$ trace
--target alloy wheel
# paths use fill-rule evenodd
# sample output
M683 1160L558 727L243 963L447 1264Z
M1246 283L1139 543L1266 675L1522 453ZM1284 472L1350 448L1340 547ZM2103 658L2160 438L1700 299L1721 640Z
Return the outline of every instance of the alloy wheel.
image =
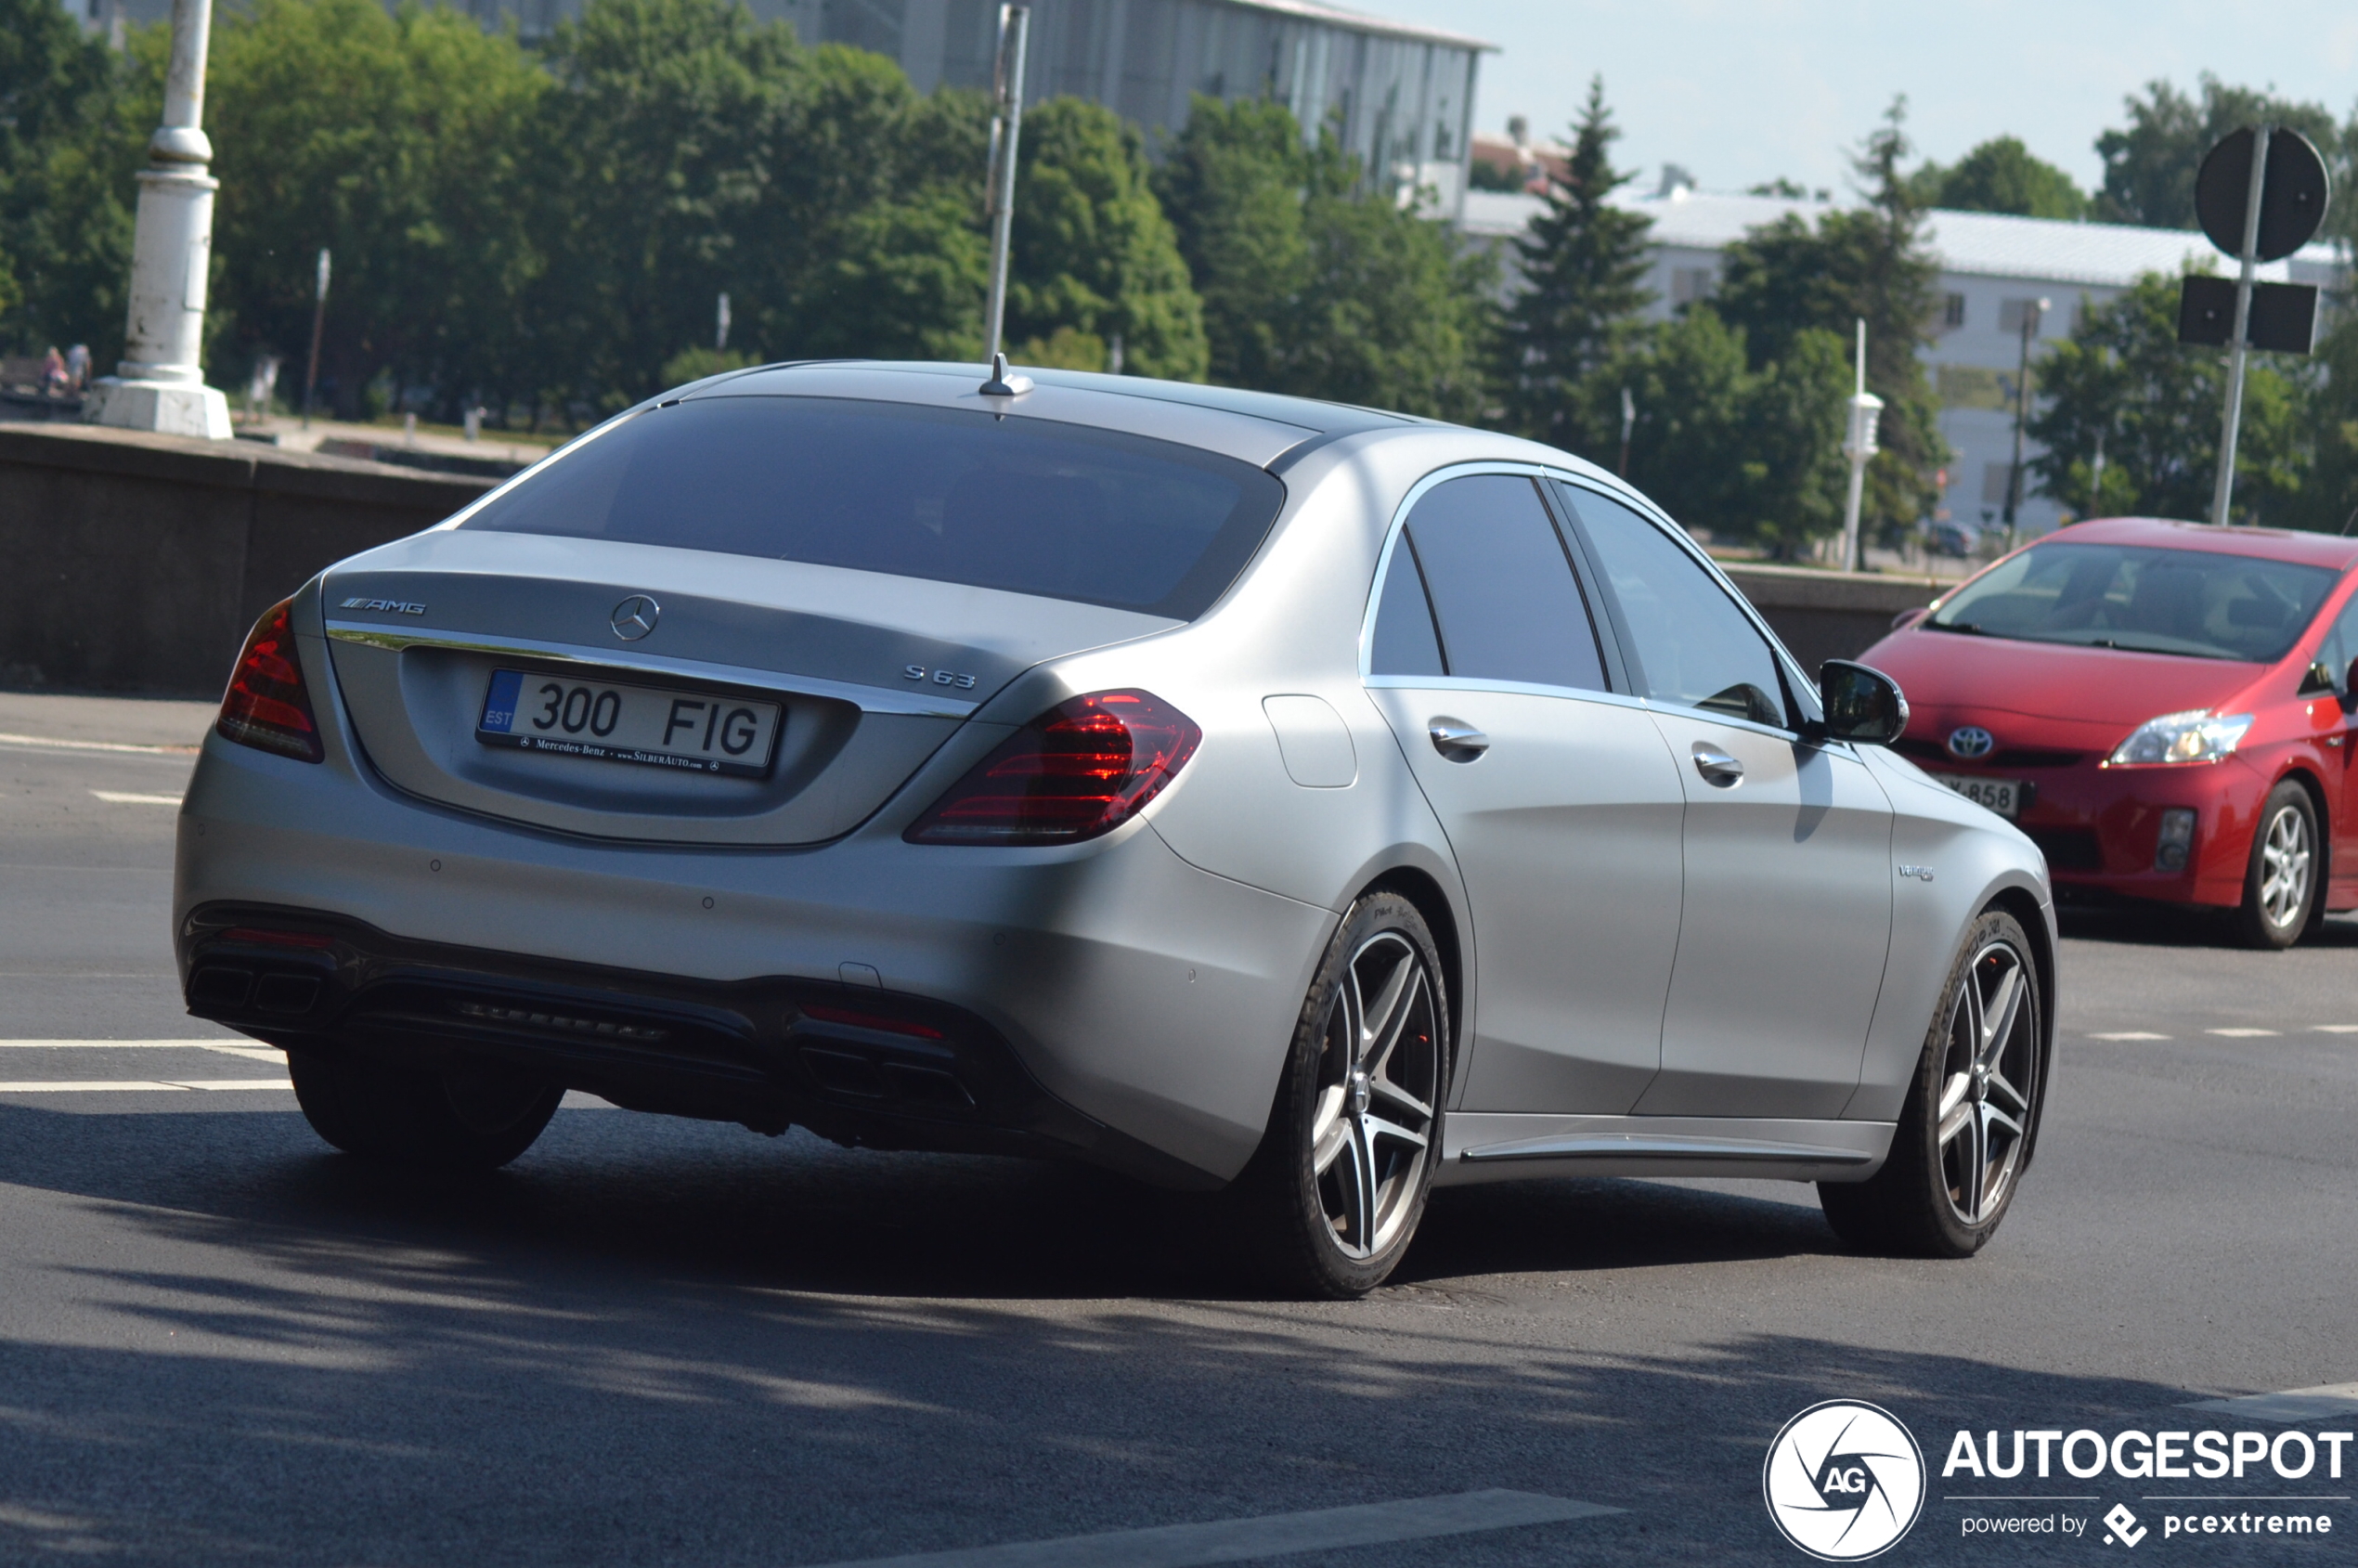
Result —
M2297 807L2288 803L2278 810L2266 827L2261 847L2261 875L2258 897L2266 919L2274 927L2284 927L2304 912L2313 859L2307 818Z
M1968 1227L1985 1224L2002 1210L2020 1163L2036 1089L2038 1017L2028 1003L2032 990L2024 955L2009 941L1991 940L1976 954L1956 996L1949 1023L1938 1108L1938 1148L1949 1202L1956 1219Z
M1319 1201L1337 1247L1349 1258L1366 1260L1391 1244L1415 1209L1435 1126L1441 1068L1434 987L1419 949L1396 930L1373 935L1353 953L1324 1020L1310 1139L1312 1170Z

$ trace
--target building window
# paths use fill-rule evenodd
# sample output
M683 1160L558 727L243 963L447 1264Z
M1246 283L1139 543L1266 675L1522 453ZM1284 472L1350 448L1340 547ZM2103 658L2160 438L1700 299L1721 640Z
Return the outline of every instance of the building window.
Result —
M1966 297L1962 293L1952 292L1946 294L1942 317L1942 325L1945 330L1956 330L1964 326L1966 319Z
M1671 277L1671 303L1675 305L1689 305L1707 298L1713 290L1714 270L1707 267L1674 268Z
M2013 465L2003 462L1994 462L1985 465L1981 500L1985 507L2002 508L2007 500Z
M2039 302L2035 299L2015 299L2004 301L2002 305L1999 323L2001 330L2017 335L2022 331L2027 318L2037 318ZM2033 331L2036 336L2044 325L2042 321L2034 325Z

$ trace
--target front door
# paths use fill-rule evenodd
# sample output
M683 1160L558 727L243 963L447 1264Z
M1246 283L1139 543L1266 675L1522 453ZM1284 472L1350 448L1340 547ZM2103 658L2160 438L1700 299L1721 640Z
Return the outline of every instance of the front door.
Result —
M1803 744L1794 697L1768 641L1713 576L1654 522L1593 491L1562 486L1614 597L1624 653L1647 695L1685 795L1682 922L1664 1025L1661 1074L1635 1108L1639 1114L1808 1118L1837 1117L1854 1092L1887 956L1892 907L1891 806L1866 767L1843 745Z
M1468 1110L1625 1114L1657 1073L1662 1017L1679 927L1682 790L1669 752L1648 713L1629 694L1611 693L1582 587L1531 476L1483 473L1447 480L1420 497L1389 558L1369 657L1369 686L1450 840L1472 909L1471 1032L1460 1053L1461 1106Z

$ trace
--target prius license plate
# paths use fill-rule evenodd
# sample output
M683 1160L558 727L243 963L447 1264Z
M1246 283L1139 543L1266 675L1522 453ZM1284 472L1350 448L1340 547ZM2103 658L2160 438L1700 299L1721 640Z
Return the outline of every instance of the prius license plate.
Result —
M2016 817L2020 810L2024 788L2022 781L1945 774L1933 774L1937 781L1963 796L2010 820Z
M491 676L476 730L478 741L494 745L713 774L758 777L768 775L783 727L782 704L701 693L499 669Z

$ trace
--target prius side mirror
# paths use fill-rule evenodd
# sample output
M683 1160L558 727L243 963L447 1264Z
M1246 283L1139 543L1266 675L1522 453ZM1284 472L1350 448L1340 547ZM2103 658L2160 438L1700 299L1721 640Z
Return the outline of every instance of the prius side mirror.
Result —
M1898 684L1888 676L1870 667L1846 660L1828 660L1821 666L1820 677L1820 698L1825 717L1820 729L1825 738L1885 745L1899 737L1909 721L1909 706Z

